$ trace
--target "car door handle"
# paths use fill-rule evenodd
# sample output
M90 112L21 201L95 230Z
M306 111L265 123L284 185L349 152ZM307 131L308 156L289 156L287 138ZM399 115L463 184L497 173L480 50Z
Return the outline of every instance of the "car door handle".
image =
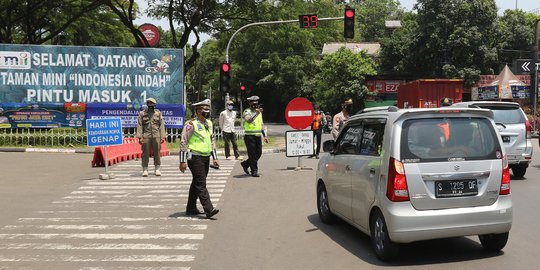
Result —
M376 172L375 168L370 168L370 174L375 174Z
M351 171L351 167L348 165L346 165L345 168L346 171Z

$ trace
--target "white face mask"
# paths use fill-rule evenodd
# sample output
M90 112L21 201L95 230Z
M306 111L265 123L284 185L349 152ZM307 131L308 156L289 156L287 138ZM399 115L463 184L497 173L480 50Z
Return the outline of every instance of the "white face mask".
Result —
M233 108L233 106L232 105L228 105L227 108L230 112Z

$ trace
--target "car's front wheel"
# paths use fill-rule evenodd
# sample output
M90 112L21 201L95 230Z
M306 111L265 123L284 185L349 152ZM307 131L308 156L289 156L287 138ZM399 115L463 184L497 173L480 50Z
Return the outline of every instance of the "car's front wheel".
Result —
M522 178L525 174L528 166L527 164L517 164L519 165L515 165L511 166L512 172L514 176L518 178Z
M317 203L318 213L320 218L322 222L326 224L330 224L334 223L336 219L335 215L331 212L329 205L328 198L328 194L324 184L320 183L318 186L317 191Z
M371 240L373 248L378 258L385 261L390 260L394 258L398 255L399 251L399 244L393 242L390 238L388 232L386 223L384 217L380 211L375 211L371 219L371 225L370 223L371 232Z
M498 251L502 250L505 246L508 240L509 233L507 231L506 233L496 234L479 235L479 239L484 249L491 251Z

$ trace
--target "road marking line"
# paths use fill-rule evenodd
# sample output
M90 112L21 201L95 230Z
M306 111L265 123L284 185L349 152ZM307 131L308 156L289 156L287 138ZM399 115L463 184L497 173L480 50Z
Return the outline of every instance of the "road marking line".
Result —
M31 229L40 230L111 230L115 229L130 230L140 230L151 229L164 230L177 229L200 230L206 230L208 227L208 225L167 225L163 226L155 225L100 225L97 224L93 225L8 225L3 227L2 230L12 230L23 229L27 230Z
M136 239L140 240L144 239L148 240L152 239L187 240L201 240L204 238L204 234L109 234L95 233L93 234L0 234L0 239L94 239L119 240Z
M19 218L18 222L22 223L26 223L42 221L49 222L132 222L155 221L182 220L191 221L197 221L206 222L210 219L201 219L197 217L183 216L178 217L155 217L139 218L117 217L75 217L61 218L57 217L51 218Z
M97 257L92 255L83 256L55 255L57 256L43 255L24 255L6 256L0 255L0 261L7 262L53 262L57 261L68 262L190 262L194 260L194 255L138 255L116 256Z
M116 181L116 178L115 181L109 181L91 182L85 183L88 185L153 185L157 184L161 185L172 184L191 184L191 181ZM212 184L226 184L227 181L221 180L213 180L211 181L207 181L207 185Z
M178 196L176 199L164 199L157 197L156 198L150 199L146 199L124 200L111 200L107 201L99 200L72 200L54 201L51 203L56 204L128 204L139 205L142 203L161 202L161 203L166 202L173 202L172 206L173 205L175 205L174 202L179 202ZM216 203L220 199L215 199Z
M190 244L168 245L145 244L139 243L109 243L79 244L70 244L48 243L43 244L37 243L18 243L14 244L0 244L0 249L25 249L46 250L44 249L53 250L197 250L199 245L200 244Z
M166 189L178 189L185 188L189 186L188 184L184 185L161 185L139 186L82 186L78 188L80 189L85 190L114 189ZM209 190L213 187L223 187L226 185L209 185L208 191Z

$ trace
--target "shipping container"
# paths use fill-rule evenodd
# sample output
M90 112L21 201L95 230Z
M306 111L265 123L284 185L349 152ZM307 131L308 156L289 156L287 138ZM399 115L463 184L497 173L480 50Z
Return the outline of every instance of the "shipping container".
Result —
M463 80L459 79L421 79L402 84L398 87L398 108L436 108L441 106L441 101L445 98L449 98L452 103L461 102L462 100L463 86Z

